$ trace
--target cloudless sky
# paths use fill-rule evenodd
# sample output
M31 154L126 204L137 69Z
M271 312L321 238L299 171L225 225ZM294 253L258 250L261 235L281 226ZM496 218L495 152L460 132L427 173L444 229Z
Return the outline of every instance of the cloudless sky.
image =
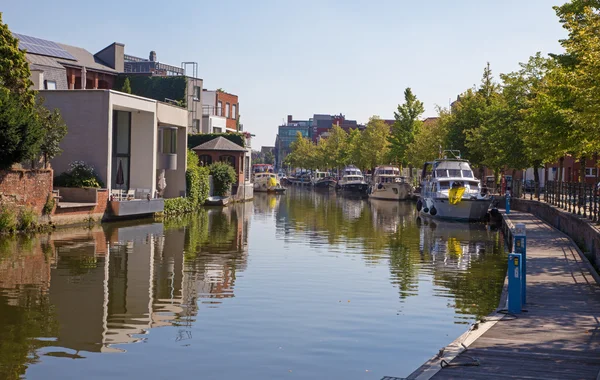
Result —
M565 36L552 7L565 1L547 0L442 0L418 1L396 0L258 0L104 1L31 0L27 1L5 1L0 10L11 31L85 48L93 54L115 41L124 43L126 53L146 58L150 50L155 50L159 61L177 66L183 61L196 61L206 89L220 88L239 95L241 120L245 130L254 133L253 148L274 144L278 126L289 113L296 119L307 119L315 113L345 114L347 118L365 122L372 114L391 119L397 105L402 102L404 89L409 86L425 104L425 116L436 116L435 105L445 106L460 93L479 82L486 62L490 62L494 75L518 69L518 64L539 50L544 54L560 51L559 39Z

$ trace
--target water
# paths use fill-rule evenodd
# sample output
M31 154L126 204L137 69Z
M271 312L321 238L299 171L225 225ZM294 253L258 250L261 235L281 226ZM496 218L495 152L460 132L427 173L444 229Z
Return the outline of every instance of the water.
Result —
M294 189L282 196L257 195L253 203L237 204L223 210L210 208L195 215L160 223L126 223L86 229L61 230L33 238L0 239L0 379L59 379L70 378L105 379L164 378L243 379L379 379L384 376L405 376L465 331L469 324L496 308L507 264L500 233L484 226L417 219L413 203L359 200Z

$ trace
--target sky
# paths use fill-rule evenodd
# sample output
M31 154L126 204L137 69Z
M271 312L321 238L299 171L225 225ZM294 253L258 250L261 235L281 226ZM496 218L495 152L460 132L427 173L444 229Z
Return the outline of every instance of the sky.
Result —
M451 99L480 82L485 65L489 60L494 75L517 70L519 64L539 50L543 54L562 51L558 41L566 35L551 7L565 1L545 0L441 0L418 1L396 0L256 0L104 1L29 0L25 1L5 1L0 10L11 31L85 48L94 54L113 42L125 43L125 53L146 58L151 50L155 50L159 61L178 66L184 61L198 61L199 73L207 90L219 88L239 96L239 111L244 130L255 134L252 144L254 149L274 145L278 126L290 115L304 121L316 113L341 114L364 123L373 115L389 119L403 99L404 89L409 86L426 107L424 117L436 116L436 105L447 107Z

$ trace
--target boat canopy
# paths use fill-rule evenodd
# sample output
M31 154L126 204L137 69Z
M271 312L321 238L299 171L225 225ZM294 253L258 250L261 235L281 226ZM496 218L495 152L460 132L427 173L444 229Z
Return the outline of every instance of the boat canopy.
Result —
M473 173L468 162L467 161L451 160L445 160L441 161L436 161L434 164L434 177L439 178L474 178Z

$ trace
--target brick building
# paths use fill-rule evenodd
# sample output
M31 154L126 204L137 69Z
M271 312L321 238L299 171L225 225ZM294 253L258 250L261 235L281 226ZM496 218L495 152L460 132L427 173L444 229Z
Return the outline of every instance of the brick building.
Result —
M239 104L238 96L221 90L210 91L204 89L202 92L202 102L203 116L204 118L212 116L216 118L224 118L225 128L226 132L238 132ZM209 133L214 131L206 131Z

